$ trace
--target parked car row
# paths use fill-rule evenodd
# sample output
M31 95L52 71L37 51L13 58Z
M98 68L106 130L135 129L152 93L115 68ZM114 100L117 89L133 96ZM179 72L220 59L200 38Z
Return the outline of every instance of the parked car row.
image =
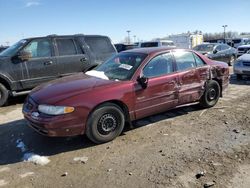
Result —
M232 65L236 59L237 55L237 50L234 48L226 44L218 43L207 43L203 44L200 44L193 48L196 51L202 54L207 56L208 58L219 61L227 62L229 64L227 65Z
M105 36L89 35L71 35L65 36L49 35L51 36L24 39L18 42L7 49L0 53L0 106L3 106L8 100L9 96L16 96L26 94L33 88L41 84L57 78L89 70L95 67L117 53L109 38Z

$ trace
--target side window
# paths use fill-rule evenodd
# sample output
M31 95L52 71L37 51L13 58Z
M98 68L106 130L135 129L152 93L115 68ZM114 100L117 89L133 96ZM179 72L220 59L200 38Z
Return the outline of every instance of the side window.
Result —
M58 50L59 56L62 56L73 55L77 54L76 45L75 47L74 40L72 39L56 39L56 42Z
M32 40L23 50L28 52L31 53L32 58L49 57L53 56L52 55L51 48L52 44L51 46L51 41L47 39L34 39L36 40Z
M218 52L222 50L221 45L217 45L219 46L216 46L215 50L219 51Z
M173 72L173 61L172 57L170 53L165 54L161 55L155 57L147 64L143 70L143 74L147 77L149 78L151 77L155 77L168 74Z
M195 60L192 52L179 51L179 52L177 51L175 52L173 52L176 62L178 72L179 71L181 71L194 68L195 66L196 68Z
M195 54L193 53L197 67L201 67L205 65L204 61L199 57Z
M109 39L105 37L85 37L84 39L87 44L93 53L94 52L98 54L109 53L114 53L115 51L115 50L111 43Z

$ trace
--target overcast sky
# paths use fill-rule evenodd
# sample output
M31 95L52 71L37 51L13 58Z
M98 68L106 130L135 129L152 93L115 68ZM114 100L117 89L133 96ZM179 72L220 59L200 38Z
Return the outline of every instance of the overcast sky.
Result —
M148 40L159 37L163 37L169 34L176 34L191 31L200 30L203 32L223 32L222 25L228 25L227 30L241 32L250 32L250 16L249 12L250 6L250 0L161 0L67 0L0 0L0 45L8 42L11 44L22 38L37 36L42 36L52 34L75 34L79 33L88 34L98 34L107 35L115 42L119 42L127 36L127 30L131 30L131 39L135 35L137 39L144 40Z

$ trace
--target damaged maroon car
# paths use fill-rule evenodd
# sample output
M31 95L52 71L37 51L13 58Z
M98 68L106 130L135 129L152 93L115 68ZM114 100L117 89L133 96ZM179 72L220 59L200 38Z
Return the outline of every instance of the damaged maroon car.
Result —
M135 49L120 53L110 59L93 70L72 76L62 78L37 87L30 93L25 102L23 108L23 114L29 125L41 134L48 136L70 136L86 134L89 139L96 143L102 143L110 141L121 134L126 123L129 124L134 120L158 113L190 103L199 102L202 107L210 107L214 106L222 95L222 91L229 85L229 71L227 63L213 61L200 54L190 50L186 50L166 48L143 48L141 49Z

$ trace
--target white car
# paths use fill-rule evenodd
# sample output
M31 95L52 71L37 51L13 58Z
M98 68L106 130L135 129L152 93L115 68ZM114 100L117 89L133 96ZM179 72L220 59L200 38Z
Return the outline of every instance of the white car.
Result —
M234 67L234 73L236 74L237 78L238 79L242 79L242 76L245 75L250 75L250 49L247 53L239 57L234 64L233 69Z
M237 56L240 56L246 53L250 50L250 40L249 40L245 42L244 45L239 46L237 49Z
M158 41L154 41L142 42L140 45L141 48L150 47L176 47L173 41L169 40L156 40Z

